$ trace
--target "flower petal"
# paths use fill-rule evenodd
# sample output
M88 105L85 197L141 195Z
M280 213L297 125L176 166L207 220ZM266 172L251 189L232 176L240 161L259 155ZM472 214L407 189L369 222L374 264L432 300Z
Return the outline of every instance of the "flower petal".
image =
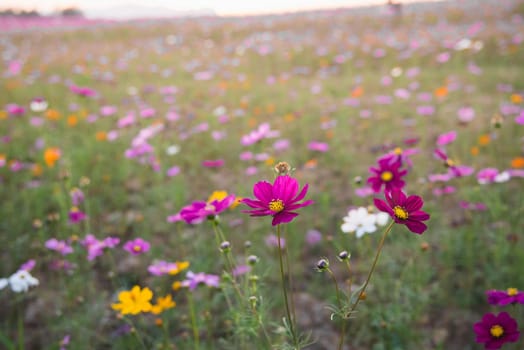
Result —
M261 201L249 199L250 198L243 198L240 202L249 206L249 207L256 208L267 208L267 205Z
M374 201L374 203L377 209L381 210L380 211L388 213L389 215L393 217L394 215L393 211L390 206L387 205L383 200L375 198Z
M273 198L273 186L269 183L265 181L261 181L261 182L256 183L253 188L253 193L257 199L264 203L269 203Z
M297 203L286 206L285 210L289 211L304 207L308 206L314 203L314 201L312 200L307 200L301 203Z
M426 232L427 227L425 224L419 221L415 221L413 220L408 219L403 221L403 222L407 227L408 229L414 233L418 234L422 234L425 230Z
M413 213L409 213L409 218L416 221L425 221L429 219L430 217L431 216L427 213L423 211L417 211Z
M277 213L274 217L272 221L272 225L275 226L282 223L287 223L291 221L297 216L298 216L298 213L290 212L286 211L282 211L282 212Z
M423 201L421 197L416 195L410 195L406 200L405 205L405 209L410 213L417 211L421 208L422 208L424 202Z
M297 180L287 175L282 176L277 176L274 183L273 188L273 198L277 199L281 199L284 203L284 205L288 203L297 194L299 187Z

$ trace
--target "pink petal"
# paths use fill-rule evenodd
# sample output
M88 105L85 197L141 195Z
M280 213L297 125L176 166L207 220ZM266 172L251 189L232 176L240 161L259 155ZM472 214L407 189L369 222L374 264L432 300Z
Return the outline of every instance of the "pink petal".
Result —
M283 211L275 215L272 221L272 225L275 226L282 223L287 223L291 221L297 216L298 216L298 213L291 212L285 211Z

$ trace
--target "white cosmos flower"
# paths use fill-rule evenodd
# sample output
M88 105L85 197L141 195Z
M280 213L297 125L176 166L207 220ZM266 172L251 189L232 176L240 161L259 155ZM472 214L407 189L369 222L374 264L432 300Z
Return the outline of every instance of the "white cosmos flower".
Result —
M497 183L503 183L509 181L511 177L508 171L503 171L495 176L494 181Z
M376 231L376 219L375 215L369 213L367 209L363 207L358 208L350 210L347 216L343 218L344 222L341 226L341 230L346 233L350 233L355 232L357 238L361 237L366 233L372 233Z
M377 226L383 226L387 224L390 218L389 214L382 212L375 213L371 213L364 207L359 207L359 208L350 210L347 216L343 218L344 222L341 226L341 230L346 233L351 233L355 232L357 238L361 237L367 233L373 233L377 230Z
M9 277L9 283L13 291L17 293L24 292L28 290L30 286L35 286L39 284L39 280L34 277L26 270L20 270Z

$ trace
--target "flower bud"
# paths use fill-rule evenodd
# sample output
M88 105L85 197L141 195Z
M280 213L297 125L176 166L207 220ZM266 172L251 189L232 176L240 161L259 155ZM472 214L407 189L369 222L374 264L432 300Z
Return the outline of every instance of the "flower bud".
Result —
M223 241L220 245L220 250L225 253L225 252L229 252L231 248L231 245L229 241Z
M289 174L291 170L291 166L286 162L279 162L274 168L275 172L280 176L283 175L287 175Z
M338 259L341 261L345 261L349 259L350 258L350 254L346 251L343 251L338 254Z
M259 258L258 257L254 255L249 255L251 256L248 256L247 260L248 264L252 266L256 264L259 260Z
M319 260L316 265L316 269L320 272L322 272L328 269L329 267L329 262L327 259L323 258Z

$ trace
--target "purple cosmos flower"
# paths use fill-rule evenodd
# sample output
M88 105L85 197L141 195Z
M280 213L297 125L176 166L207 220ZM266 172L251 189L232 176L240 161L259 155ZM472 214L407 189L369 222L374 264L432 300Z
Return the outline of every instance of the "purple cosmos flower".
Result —
M191 290L195 290L198 285L203 284L209 287L214 287L218 288L220 279L218 275L206 274L202 272L196 274L191 271L187 271L186 280L182 281L181 284L183 287L187 287Z
M173 262L161 261L156 261L156 262L148 267L148 272L153 275L156 276L166 275L170 273L171 271L175 271L179 269L178 268L177 264Z
M128 241L124 244L123 249L127 251L133 255L138 255L146 252L149 251L150 247L150 243L146 241L141 238L136 238L136 239Z
M518 303L520 304L524 304L524 291L520 291L515 288L509 288L506 290L490 290L486 292L488 299L489 304L494 305L504 306L510 304L514 304Z
M431 218L429 214L421 210L424 202L421 197L414 195L408 197L403 193L401 189L394 188L390 191L386 191L385 195L387 203L382 200L374 198L374 205L381 211L386 212L393 218L396 223L406 225L409 230L417 234L422 234L428 227L421 221L425 221Z
M70 191L70 195L72 203L72 205L76 207L77 206L81 204L84 200L85 197L83 191L80 189L75 187Z
M222 199L215 199L209 202L200 201L196 201L189 205L181 209L180 216L183 220L189 224L195 224L199 223L203 221L207 218L213 218L230 207L236 199L235 195L231 194Z
M273 216L272 225L274 226L283 223L287 223L293 220L299 214L292 211L313 204L313 200L307 200L301 203L299 203L305 196L308 189L307 183L298 194L299 186L298 181L287 175L277 177L272 185L265 181L257 182L254 186L253 193L256 198L255 200L247 198L242 199L241 202L255 209L242 211L248 213L252 216Z
M278 241L278 237L274 234L269 234L265 239L265 244L269 247L277 247L279 246ZM284 249L286 245L286 243L285 239L281 237L280 240L280 245L282 249Z
M378 168L370 167L369 172L373 175L368 178L367 183L371 185L372 188L375 193L379 193L383 184L388 192L393 188L404 188L405 182L401 178L407 174L407 170L402 170L398 169L403 165L399 160L392 162L390 157L386 157L378 160Z
M475 203L464 201L460 201L459 204L461 208L469 210L480 211L484 211L488 209L486 204L479 202L480 203Z
M90 261L94 260L98 256L102 255L104 248L113 248L120 243L120 239L115 237L108 237L101 241L97 239L94 235L88 234L84 239L80 241L80 244L85 247L88 253L87 259Z
M72 223L77 223L86 219L87 215L83 212L78 209L77 207L74 207L70 210L69 215L69 222Z
M58 252L63 255L72 254L73 250L72 246L68 244L68 242L62 240L58 240L54 238L50 239L45 242L45 247L51 250L57 251Z
M313 246L319 243L322 239L322 233L317 230L313 229L311 229L307 231L306 236L306 243L311 246Z
M484 343L485 349L492 350L500 349L502 345L508 342L514 342L518 341L520 334L516 320L511 317L507 312L502 312L497 315L490 313L484 315L481 321L474 324L473 328L476 335L476 343Z

